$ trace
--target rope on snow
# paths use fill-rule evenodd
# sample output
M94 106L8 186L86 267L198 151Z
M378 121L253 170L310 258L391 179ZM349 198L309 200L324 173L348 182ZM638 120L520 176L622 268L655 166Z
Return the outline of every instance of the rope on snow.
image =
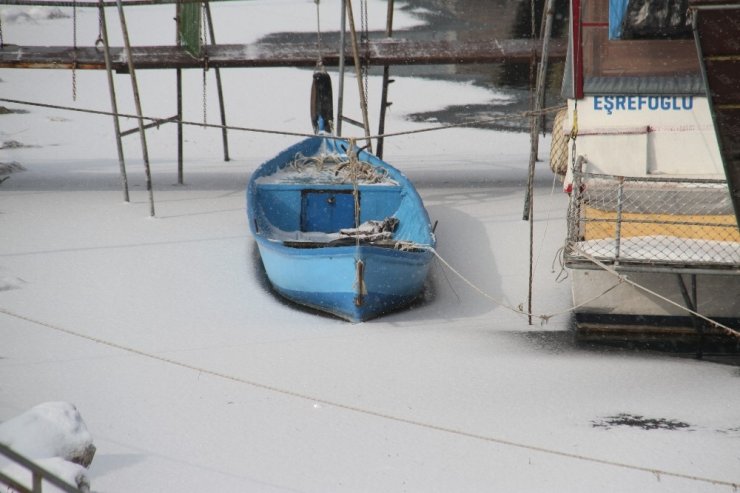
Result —
M197 366L118 343L112 342L53 324L41 321L0 308L2 314L62 333L153 360L225 380L250 386L258 389L333 407L347 411L426 429L500 445L522 449L554 456L652 474L657 477L670 477L720 486L727 486L736 491L740 488L740 483L678 472L664 470L589 456L541 446L534 445L430 423L410 418L364 408L279 387Z

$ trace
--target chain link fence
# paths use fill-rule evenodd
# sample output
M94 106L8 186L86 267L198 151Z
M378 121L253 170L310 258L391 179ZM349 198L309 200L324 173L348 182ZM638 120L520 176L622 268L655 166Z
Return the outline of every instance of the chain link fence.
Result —
M569 260L586 260L584 253L605 262L644 264L655 266L671 265L697 267L706 266L740 268L740 234L729 195L727 184L724 180L678 179L643 177L624 177L581 172L583 159L579 158L575 165L573 189L568 217L568 246L566 255Z

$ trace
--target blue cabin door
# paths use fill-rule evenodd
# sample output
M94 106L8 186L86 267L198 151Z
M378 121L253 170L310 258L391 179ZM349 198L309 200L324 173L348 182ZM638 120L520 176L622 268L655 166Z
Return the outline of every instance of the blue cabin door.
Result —
M336 232L343 228L355 228L354 211L354 198L351 190L303 190L302 195L301 220L301 231Z

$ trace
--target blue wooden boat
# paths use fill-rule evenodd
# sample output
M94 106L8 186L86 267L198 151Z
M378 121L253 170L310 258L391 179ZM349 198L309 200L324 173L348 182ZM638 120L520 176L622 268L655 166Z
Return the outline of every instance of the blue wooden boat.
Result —
M248 219L268 277L275 290L283 296L297 303L330 313L353 322L364 321L407 306L421 295L429 271L435 239L429 217L417 192L411 183L400 171L373 155L355 148L350 151L350 142L325 134L320 134L294 145L260 166L253 174L247 188Z

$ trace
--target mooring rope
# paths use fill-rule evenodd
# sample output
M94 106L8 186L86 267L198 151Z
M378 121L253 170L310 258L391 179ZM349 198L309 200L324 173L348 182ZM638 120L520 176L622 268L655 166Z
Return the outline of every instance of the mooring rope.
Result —
M460 429L439 425L388 413L365 408L283 388L201 367L122 344L109 341L19 314L0 307L2 314L75 337L149 359L213 377L250 386L258 389L328 406L347 411L453 435L545 454L559 457L635 471L650 473L659 480L663 476L729 487L736 491L740 487L740 483L627 463L580 454L565 451L467 431Z
M529 118L534 115L543 115L558 111L566 107L561 105L542 109L538 111L527 111L509 114L457 123L441 125L427 128L357 137L357 139L374 139L407 135L443 130L453 128L463 128L492 123L512 118ZM180 120L169 117L165 118L146 116L141 116L142 120L146 120L156 124L173 123L179 123L183 125L267 134L301 137L316 137L315 133L296 132L250 127L227 125ZM139 119L137 115L133 114L81 108L5 98L0 98L2 102L69 111L106 116L114 116L122 118L128 118ZM328 139L347 140L347 137L336 136L327 134L322 136Z
M478 286L453 267L449 262L442 257L436 249L431 247L417 246L417 248L423 248L431 251L440 262L470 287L484 297L501 307L521 315L540 319L543 324L548 322L551 318L572 312L579 308L588 304L605 295L617 287L622 283L621 279L605 290L592 298L577 305L573 306L561 311L548 314L539 314L525 310L521 304L516 307L497 299Z
M675 306L688 313L698 317L730 336L740 339L740 332L667 298L619 273L615 270L587 253L579 249L575 249L576 253L583 256L599 267L617 277L616 283L589 299L564 310L548 314L540 314L524 310L520 304L517 308L495 298L467 278L442 257L436 249L427 247L440 261L446 267L474 290L497 305L521 315L538 318L544 323L556 316L572 312L594 301L610 292L623 283L629 284ZM424 248L422 245L417 248Z

